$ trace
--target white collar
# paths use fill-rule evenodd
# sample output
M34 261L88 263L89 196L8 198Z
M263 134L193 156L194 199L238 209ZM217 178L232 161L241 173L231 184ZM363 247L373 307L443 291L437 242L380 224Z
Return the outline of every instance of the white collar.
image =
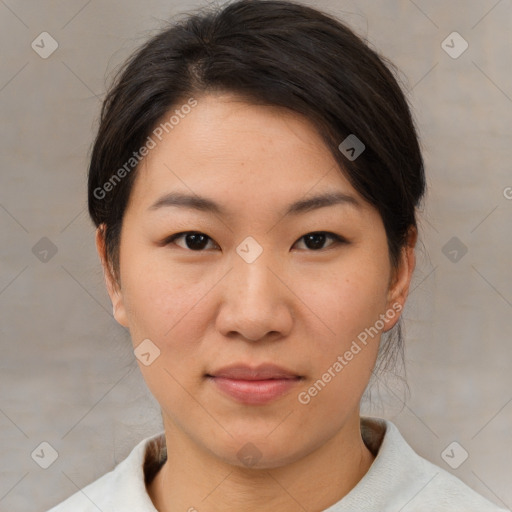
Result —
M370 450L377 454L369 470L354 488L343 498L323 512L390 512L429 512L433 510L455 512L508 512L492 504L451 474L416 454L403 438L395 425L390 421L378 418L361 417L361 435ZM159 443L165 447L165 436L163 431L140 441L132 450L129 455L112 470L48 512L97 512L98 508L103 512L129 511L134 512L157 512L146 490L144 468L147 456L157 457Z

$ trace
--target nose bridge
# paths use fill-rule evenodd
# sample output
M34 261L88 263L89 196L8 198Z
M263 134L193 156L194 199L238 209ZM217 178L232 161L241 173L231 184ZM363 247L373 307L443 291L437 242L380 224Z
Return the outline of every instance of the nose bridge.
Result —
M269 251L257 247L252 240L248 240L246 244L240 244L233 258L233 266L224 285L222 307L219 313L218 322L218 328L226 335L230 333L237 332L245 338L252 340L260 339L270 332L279 332L284 335L291 327L291 316L286 303L286 289L273 273L278 271L275 259Z
M254 241L248 240L239 245L235 258L232 279L235 289L235 295L236 299L240 304L249 305L254 305L260 308L265 304L271 307L279 292L277 288L278 281L268 267L272 267L272 258L269 250L264 250L260 245L256 246Z

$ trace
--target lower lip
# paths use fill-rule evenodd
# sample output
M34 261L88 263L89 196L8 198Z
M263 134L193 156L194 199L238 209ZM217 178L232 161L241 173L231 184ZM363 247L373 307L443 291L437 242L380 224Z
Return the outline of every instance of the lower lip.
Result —
M237 401L241 403L252 405L265 404L282 396L287 393L300 382L301 378L285 379L253 380L239 380L220 377L212 377L207 377L223 392Z

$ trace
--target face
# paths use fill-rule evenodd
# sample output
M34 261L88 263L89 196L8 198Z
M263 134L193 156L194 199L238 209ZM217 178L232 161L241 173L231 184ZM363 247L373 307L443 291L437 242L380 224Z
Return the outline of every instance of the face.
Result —
M135 350L146 354L138 362L145 381L162 408L165 426L195 447L228 463L240 465L250 442L257 448L258 467L275 467L300 459L340 434L347 424L359 418L359 402L374 368L381 333L393 327L404 304L414 264L413 246L404 251L401 266L395 273L391 269L385 230L379 213L363 199L348 182L312 125L300 116L278 108L251 105L233 95L217 94L198 98L198 104L148 154L138 170L122 225L118 284L107 274L107 282L117 321L129 329ZM97 241L99 253L104 257L104 246L98 230Z

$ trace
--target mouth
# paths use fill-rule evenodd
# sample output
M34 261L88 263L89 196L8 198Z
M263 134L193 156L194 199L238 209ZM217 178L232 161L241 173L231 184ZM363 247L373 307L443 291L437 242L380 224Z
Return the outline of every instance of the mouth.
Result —
M248 405L262 405L278 399L289 392L302 381L304 377L284 368L271 364L264 364L255 367L243 364L237 364L214 371L204 376L221 392L237 402Z

